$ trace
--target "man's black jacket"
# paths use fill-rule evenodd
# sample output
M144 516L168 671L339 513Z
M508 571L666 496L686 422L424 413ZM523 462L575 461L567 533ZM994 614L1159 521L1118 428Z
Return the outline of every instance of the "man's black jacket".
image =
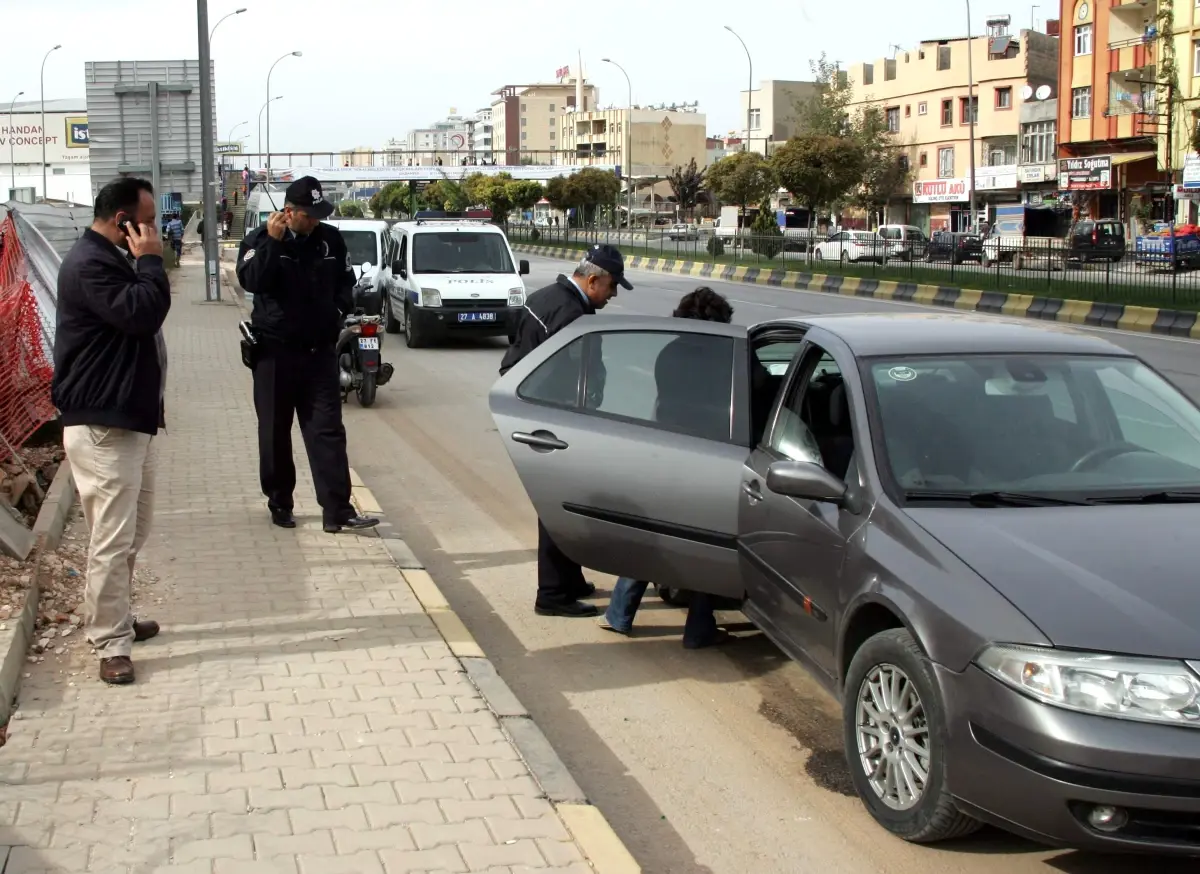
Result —
M253 295L252 325L265 343L307 349L334 345L342 328L341 317L352 310L355 277L344 240L337 228L322 222L306 237L296 236L288 229L282 241L271 238L264 225L251 232L242 242L236 265L236 272L242 288Z
M555 283L538 290L529 295L518 319L514 339L501 362L500 373L504 374L552 335L582 316L595 313L596 309L566 275L559 275Z
M88 228L66 257L59 270L52 395L64 426L87 425L125 429L153 435L164 425L161 393L163 376L156 337L165 321L171 305L170 288L161 256L144 255L133 265L125 254L100 234Z

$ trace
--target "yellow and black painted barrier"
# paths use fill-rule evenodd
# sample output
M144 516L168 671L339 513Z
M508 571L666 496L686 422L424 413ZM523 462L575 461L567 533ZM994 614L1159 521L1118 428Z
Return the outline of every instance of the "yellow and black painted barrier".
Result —
M950 308L962 311L994 314L1195 339L1200 339L1200 323L1195 312L1094 301L1086 301L859 277L640 256L626 259L626 269L665 273L719 281L748 283L790 290L817 292ZM573 260L581 257L580 249L516 244L513 249L537 256Z

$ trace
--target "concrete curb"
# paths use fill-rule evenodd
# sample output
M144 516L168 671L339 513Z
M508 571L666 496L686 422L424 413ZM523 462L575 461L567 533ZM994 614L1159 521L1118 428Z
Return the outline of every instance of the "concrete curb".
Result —
M973 312L1114 329L1165 336L1200 339L1200 313L1093 301L1041 297L1030 295L857 277L669 259L632 256L626 260L626 268L630 269L765 286L786 290L807 291L908 303ZM580 257L581 249L558 247L542 247L519 243L511 246L516 251L543 257L572 261Z
M385 521L376 532L410 588L435 624L472 683L477 688L524 761L541 789L597 874L640 874L641 868L599 810L591 804L547 739L455 613L433 579L420 563L407 545ZM352 501L360 511L381 515L378 502L356 472L351 470Z
M48 572L43 560L46 553L57 548L62 539L67 519L75 501L74 477L69 462L64 459L51 483L32 530L35 538L35 558L24 605L20 613L9 620L8 627L0 631L0 726L6 726L13 712L23 676L26 655L33 638L42 578ZM4 742L4 735L0 732L0 747Z

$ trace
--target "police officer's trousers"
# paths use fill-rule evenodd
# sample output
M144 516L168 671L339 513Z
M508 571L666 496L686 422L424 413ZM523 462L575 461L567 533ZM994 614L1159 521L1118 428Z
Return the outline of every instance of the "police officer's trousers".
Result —
M581 566L563 553L553 541L549 533L539 518L538 525L538 588L535 605L545 607L559 606L573 602L588 593L588 588Z
M291 439L293 416L298 420L325 523L340 523L356 514L350 502L351 492L346 433L342 420L342 406L337 357L333 345L304 350L265 344L259 351L253 373L255 407L258 418L261 487L271 509L292 511L296 478Z

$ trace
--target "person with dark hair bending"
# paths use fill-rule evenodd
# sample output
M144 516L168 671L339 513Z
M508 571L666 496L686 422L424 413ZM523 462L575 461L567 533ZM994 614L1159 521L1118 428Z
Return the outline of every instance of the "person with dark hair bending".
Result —
M708 352L709 346L698 343L694 337L684 334L669 342L659 354L654 368L658 397L655 418L659 423L686 422L690 430L728 436L729 422L728 406L712 406L704 387L728 379L728 362L714 359ZM602 628L624 635L630 635L635 616L649 583L622 576L615 585L607 611L599 621ZM724 642L729 635L717 626L712 598L704 593L692 592L682 643L687 649L699 649ZM731 323L733 310L726 298L708 287L700 287L684 296L673 313L673 317L725 323ZM702 424L707 420L712 424L707 428Z
M133 683L132 644L158 635L159 625L152 621L138 621L131 612L131 583L137 554L146 542L153 512L156 433L165 426L164 403L167 355L161 331L171 305L170 288L163 262L163 245L155 224L155 198L150 182L128 176L105 185L96 196L93 222L64 259L59 271L52 394L64 427L64 447L73 472L90 536L85 595L86 635L100 656L100 679L109 684Z

